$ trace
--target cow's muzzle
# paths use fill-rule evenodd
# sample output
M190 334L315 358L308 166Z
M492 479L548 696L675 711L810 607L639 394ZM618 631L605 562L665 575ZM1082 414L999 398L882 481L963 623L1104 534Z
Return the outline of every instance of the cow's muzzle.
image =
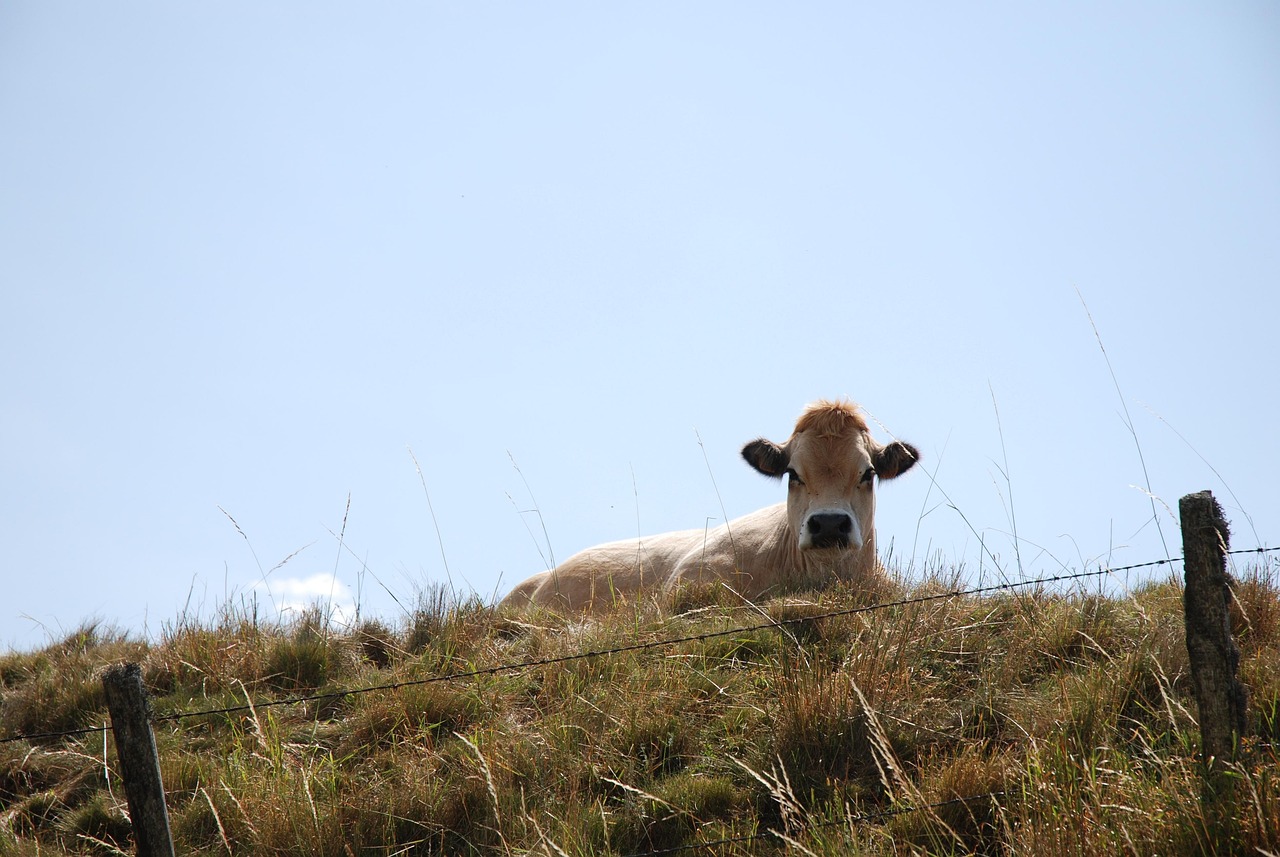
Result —
M855 525L851 515L841 512L822 512L810 515L806 523L809 546L813 548L832 548L843 549L848 548L855 533Z

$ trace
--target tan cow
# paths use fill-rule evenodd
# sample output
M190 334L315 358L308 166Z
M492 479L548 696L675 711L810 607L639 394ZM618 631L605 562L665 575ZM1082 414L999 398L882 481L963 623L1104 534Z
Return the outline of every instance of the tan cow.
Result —
M846 401L819 401L806 408L785 445L761 438L746 444L741 454L754 469L770 477L788 476L787 500L707 530L689 530L609 543L582 551L557 566L521 582L502 602L502 606L538 605L560 610L588 610L635 600L639 593L671 592L686 583L723 581L747 598L756 598L778 589L828 584L834 580L871 580L883 574L877 559L874 527L876 480L892 479L910 469L920 457L914 446L895 440L884 446L873 439L858 406Z

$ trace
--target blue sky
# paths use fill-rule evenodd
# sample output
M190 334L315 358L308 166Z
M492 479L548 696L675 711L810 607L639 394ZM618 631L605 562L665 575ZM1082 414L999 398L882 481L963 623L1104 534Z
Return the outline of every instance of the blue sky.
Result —
M782 489L742 464L737 449L760 434L782 441L807 401L847 395L924 453L924 467L879 489L879 543L910 570L958 563L973 581L999 567L1011 578L1178 555L1177 497L1209 487L1226 506L1239 548L1280 542L1275 341L1280 297L1280 7L1268 2L883 4L645 3L69 3L0 1L0 570L0 646L35 647L93 618L153 636L182 616L211 617L227 604L271 610L316 597L394 624L432 584L497 595L550 560L604 540L719 522L782 499Z

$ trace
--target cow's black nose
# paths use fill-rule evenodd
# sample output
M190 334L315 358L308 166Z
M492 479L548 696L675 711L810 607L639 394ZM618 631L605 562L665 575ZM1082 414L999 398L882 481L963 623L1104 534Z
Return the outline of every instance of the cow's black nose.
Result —
M846 513L817 513L810 516L808 520L808 529L812 546L818 548L827 548L836 547L843 548L848 546L853 526L852 518Z

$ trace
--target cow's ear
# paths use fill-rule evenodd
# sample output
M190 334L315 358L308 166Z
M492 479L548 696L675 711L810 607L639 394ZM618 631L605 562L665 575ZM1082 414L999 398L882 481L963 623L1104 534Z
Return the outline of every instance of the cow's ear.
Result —
M784 449L775 443L764 438L760 438L745 445L742 450L742 455L746 462L759 472L767 476L780 477L785 473L789 465L789 455Z
M919 459L919 453L915 446L896 440L878 450L873 456L873 464L879 479L892 479L911 469Z

